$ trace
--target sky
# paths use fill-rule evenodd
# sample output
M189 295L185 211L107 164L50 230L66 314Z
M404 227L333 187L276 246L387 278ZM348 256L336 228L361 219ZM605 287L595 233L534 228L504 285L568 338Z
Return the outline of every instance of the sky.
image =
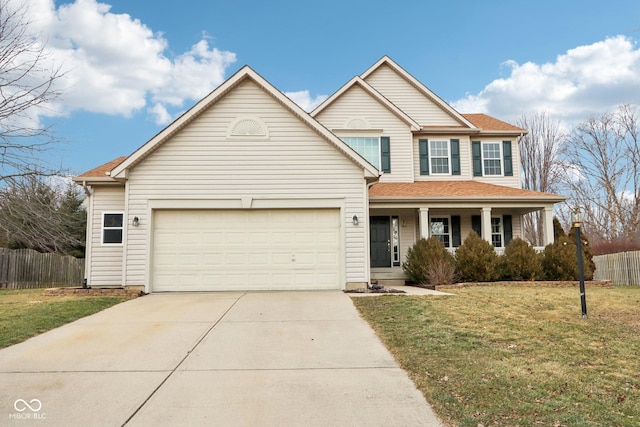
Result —
M27 1L33 34L46 44L47 60L66 73L56 84L61 96L32 119L41 125L52 126L59 143L45 155L48 163L77 174L134 151L244 65L248 65L308 111L386 54L461 113L485 113L511 123L524 113L544 111L570 126L613 109L621 103L640 104L640 2L636 0L484 0L417 1L345 0L306 1L302 0L153 0L74 0L7 0L11 2Z

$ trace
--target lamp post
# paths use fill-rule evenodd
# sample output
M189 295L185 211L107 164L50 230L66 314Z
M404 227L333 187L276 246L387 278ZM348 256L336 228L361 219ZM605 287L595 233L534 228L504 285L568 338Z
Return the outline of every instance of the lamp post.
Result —
M582 214L579 208L576 207L571 217L572 221L572 225L575 230L576 238L577 255L579 278L580 291L582 314L582 318L587 318L587 313L586 298L584 278L584 270L582 250L581 230Z

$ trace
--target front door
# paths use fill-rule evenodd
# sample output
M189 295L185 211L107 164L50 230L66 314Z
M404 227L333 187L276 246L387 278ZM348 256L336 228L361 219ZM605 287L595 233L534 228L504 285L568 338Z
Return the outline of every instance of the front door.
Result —
M391 252L390 229L390 217L380 216L370 217L370 247L371 267L391 267Z

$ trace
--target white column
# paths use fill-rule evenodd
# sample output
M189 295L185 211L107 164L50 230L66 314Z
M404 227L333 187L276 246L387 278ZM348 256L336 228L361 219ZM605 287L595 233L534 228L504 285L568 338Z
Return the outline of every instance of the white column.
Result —
M482 226L482 237L490 243L491 243L491 208L487 207L482 207L482 221L481 219Z
M543 234L544 246L553 243L554 239L553 216L553 207L544 207L543 226Z
M423 238L428 239L429 237L429 208L419 208L419 218L420 236Z

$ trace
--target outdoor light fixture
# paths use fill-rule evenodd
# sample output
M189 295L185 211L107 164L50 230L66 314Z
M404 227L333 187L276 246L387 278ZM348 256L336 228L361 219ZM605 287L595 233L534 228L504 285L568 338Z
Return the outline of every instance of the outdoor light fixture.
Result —
M584 278L584 270L582 250L581 230L582 218L582 214L579 208L576 207L571 216L572 225L575 230L576 238L577 256L579 277L580 291L582 314L582 318L587 318L586 296Z
M139 217L136 216L133 218L132 225L136 227L139 225Z
M354 215L352 219L353 225L357 225L356 226L359 224L359 220L357 215Z

